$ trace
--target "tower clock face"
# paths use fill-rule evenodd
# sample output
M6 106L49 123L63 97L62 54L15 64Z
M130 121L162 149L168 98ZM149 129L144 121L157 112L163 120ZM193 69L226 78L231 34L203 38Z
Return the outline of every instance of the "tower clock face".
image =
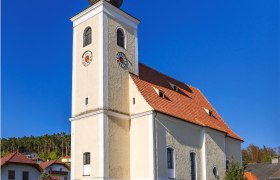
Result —
M87 51L83 54L82 58L82 62L84 66L88 66L92 61L92 52L91 51Z
M124 53L120 52L118 53L117 54L116 59L118 64L120 64L118 65L124 69L127 69L128 67L128 61Z

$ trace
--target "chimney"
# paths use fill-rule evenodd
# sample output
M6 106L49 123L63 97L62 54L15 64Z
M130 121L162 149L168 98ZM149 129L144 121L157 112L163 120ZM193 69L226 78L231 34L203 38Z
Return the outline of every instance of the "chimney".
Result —
M279 163L279 157L277 156L275 157L273 157L272 160L272 164L276 164Z

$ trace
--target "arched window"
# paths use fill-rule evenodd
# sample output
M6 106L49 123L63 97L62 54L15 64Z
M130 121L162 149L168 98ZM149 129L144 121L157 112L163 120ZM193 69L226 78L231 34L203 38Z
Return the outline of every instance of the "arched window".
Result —
M228 160L226 160L226 170L228 170L230 165L230 161Z
M123 48L125 48L125 40L124 31L123 30L119 28L118 30L117 28L117 45Z
M196 172L196 154L193 152L191 152L190 155L191 169L191 180L196 180L197 173Z
M174 179L175 177L175 170L174 166L175 164L174 149L170 147L167 147L167 164L168 174L168 178L170 178Z
M91 44L92 40L92 31L90 27L88 27L84 30L83 39L83 47L87 46L87 45Z

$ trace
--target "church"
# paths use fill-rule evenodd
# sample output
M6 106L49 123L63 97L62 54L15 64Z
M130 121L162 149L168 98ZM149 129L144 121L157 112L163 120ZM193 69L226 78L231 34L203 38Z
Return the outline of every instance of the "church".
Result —
M241 162L241 144L244 140L235 133L230 128L206 98L199 89L168 76L138 61L138 26L140 20L120 9L123 0L89 0L90 6L83 11L71 18L73 25L73 56L72 89L71 140L71 179L78 180L86 179L105 180L113 179L128 180L165 180L169 179L192 180L207 180L224 179L226 169L229 162L233 160Z

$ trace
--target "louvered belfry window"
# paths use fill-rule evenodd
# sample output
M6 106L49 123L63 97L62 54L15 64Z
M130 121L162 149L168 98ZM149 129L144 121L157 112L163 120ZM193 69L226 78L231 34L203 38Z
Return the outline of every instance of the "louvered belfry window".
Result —
M83 47L84 47L92 43L92 31L90 27L87 27L84 32L83 39Z
M119 28L117 31L117 45L123 48L125 48L125 38L123 30Z

